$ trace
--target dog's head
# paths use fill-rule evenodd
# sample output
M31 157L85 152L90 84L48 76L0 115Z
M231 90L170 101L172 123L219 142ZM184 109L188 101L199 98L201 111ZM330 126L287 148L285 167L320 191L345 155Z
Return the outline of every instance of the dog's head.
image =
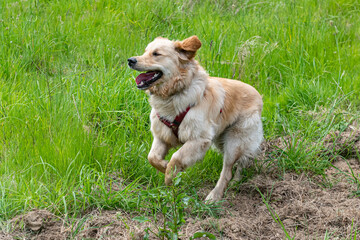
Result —
M129 67L135 70L145 72L136 77L136 81L137 87L142 90L149 89L157 90L160 93L162 88L169 88L174 85L187 74L185 66L192 62L197 50L201 47L201 43L197 36L193 36L181 41L173 41L160 37L157 38L147 46L143 55L129 58L128 63Z

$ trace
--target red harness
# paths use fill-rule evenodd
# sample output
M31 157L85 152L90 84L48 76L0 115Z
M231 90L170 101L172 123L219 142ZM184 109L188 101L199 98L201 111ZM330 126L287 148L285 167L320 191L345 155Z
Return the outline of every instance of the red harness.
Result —
M191 107L192 106L188 106L187 109L175 117L174 121L172 122L171 122L165 118L160 116L157 112L156 114L157 116L161 122L171 129L175 136L178 138L178 133L179 127L181 123L190 109ZM220 114L222 113L222 109L220 109Z
M160 121L166 125L166 126L170 128L176 137L178 138L178 130L181 123L190 109L192 107L188 106L186 110L175 117L175 118L173 122L171 122L163 117L162 117L157 113L156 113Z

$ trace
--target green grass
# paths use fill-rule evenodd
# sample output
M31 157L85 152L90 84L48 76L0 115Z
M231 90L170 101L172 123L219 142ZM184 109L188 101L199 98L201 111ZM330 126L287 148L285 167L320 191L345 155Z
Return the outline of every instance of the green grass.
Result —
M341 130L360 115L360 3L356 0L256 1L214 0L164 1L110 1L36 0L20 1L10 0L0 2L0 218L5 220L33 208L46 208L58 214L77 216L93 208L120 208L134 212L137 207L137 194L144 190L163 186L163 177L148 164L146 158L152 139L149 129L149 108L146 95L136 89L134 82L135 73L126 66L128 57L141 54L148 43L158 36L180 39L196 34L204 44L196 57L211 75L239 79L256 87L263 96L264 102L263 120L266 139L291 135L288 151L282 154L284 162L278 162L282 169L320 173L330 165L331 159L319 154L321 143L326 134L334 130ZM221 170L221 156L210 151L203 162L188 170L183 179L188 185L200 189L205 182L215 183ZM119 179L124 180L120 191L108 190ZM116 172L115 181L110 175Z

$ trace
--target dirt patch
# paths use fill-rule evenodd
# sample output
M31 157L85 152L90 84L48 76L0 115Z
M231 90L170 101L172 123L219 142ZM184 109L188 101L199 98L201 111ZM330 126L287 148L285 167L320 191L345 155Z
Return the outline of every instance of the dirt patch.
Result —
M343 157L347 158L356 157L360 154L360 130L352 125L351 125L343 132L341 132L337 131L333 133L329 134L325 137L324 146L328 151L337 153L338 154Z
M152 227L149 222L141 223L132 219L136 216L134 214L130 215L124 212L120 211L111 211L97 212L95 211L89 215L89 219L85 221L83 229L77 237L81 239L87 238L100 239L143 239L145 234L145 229Z
M10 221L14 228L12 234L14 237L24 239L64 239L67 231L66 226L62 220L53 214L46 210L33 210L23 215L19 215Z
M45 210L34 210L26 214L18 216L10 221L15 228L11 234L0 233L0 240L6 240L15 238L19 239L49 240L74 239L143 239L146 228L150 227L150 223L139 224L139 222L132 219L135 215L131 216L124 212L120 211L93 211L80 219L70 220L67 221L56 216Z
M0 231L0 240L11 240L14 238L10 237L12 236L6 233L1 233Z
M211 226L217 226L219 232L218 237L224 239L283 239L286 237L284 229L285 229L290 236L296 239L311 239L323 238L326 232L338 237L346 237L351 235L352 224L359 227L360 221L360 199L355 197L350 197L355 187L349 184L347 177L336 183L331 189L323 188L319 182L314 182L310 180L304 175L298 175L290 173L286 173L282 178L275 178L268 176L260 175L246 183L240 186L239 192L228 192L224 207L230 211L219 219L208 219L204 221L198 222L192 225L190 232L202 229L206 230ZM353 166L357 174L360 174L359 165L359 161L351 160ZM281 223L285 226L282 228ZM334 170L334 174L338 174ZM265 202L270 206L266 206Z
M360 165L357 159L335 163L335 167L327 170L328 179L327 184L333 184L330 188L324 187L321 179L310 179L306 176L289 173L277 177L266 175L259 175L246 183L242 184L238 190L228 190L223 206L226 211L218 218L196 219L187 219L181 230L182 239L188 239L195 233L199 231L206 231L212 233L219 239L282 239L286 238L284 228L291 238L295 235L295 239L312 239L324 238L325 234L336 237L345 238L351 236L352 230L360 225L360 198L352 195L357 186L351 183L351 171L358 176L360 172ZM144 238L146 227L156 231L156 227L150 222L141 223L134 220L135 215L130 215L121 211L94 211L83 218L70 223L63 220L44 210L37 210L11 220L19 227L10 235L25 239L140 239ZM0 239L11 239L9 235L0 235Z
M287 234L295 239L323 239L326 234L332 239L339 238L348 238L352 236L355 229L360 227L360 203L359 190L360 162L357 156L360 146L360 131L351 129L341 133L336 132L326 137L323 145L340 153L343 157L334 162L332 167L327 170L324 176L308 176L304 174L298 175L294 173L264 172L235 188L230 189L226 194L226 198L222 205L225 210L218 218L197 219L193 218L186 219L186 223L182 226L180 239L189 239L195 232L204 231L212 233L219 239L285 239ZM94 211L80 219L66 220L60 218L45 210L35 210L26 214L18 216L10 221L13 227L11 233L0 233L0 240L17 238L24 239L144 239L147 228L157 233L153 218L148 221L135 221L136 215L127 213L123 211ZM273 150L286 147L283 143L284 140L279 138L264 144L264 155ZM200 189L199 194L203 199L211 189ZM154 235L150 235L150 239L156 239ZM347 161L344 157L350 157ZM120 187L114 184L114 188Z

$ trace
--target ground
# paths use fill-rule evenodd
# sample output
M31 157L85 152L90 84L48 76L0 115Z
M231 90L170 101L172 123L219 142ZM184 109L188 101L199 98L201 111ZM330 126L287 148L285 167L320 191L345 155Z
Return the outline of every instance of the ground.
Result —
M346 142L352 146L346 153L347 158L339 156L323 176L303 173L299 174L292 172L281 173L275 167L268 171L263 171L244 183L230 187L221 205L223 210L218 217L206 217L202 219L187 218L185 224L181 227L180 239L188 239L195 233L201 231L212 233L219 239L283 239L290 237L296 239L348 239L355 236L355 232L360 223L360 207L359 188L360 162L357 154L360 148L360 131L351 127L343 133L336 132L326 137L325 146L329 148L341 150ZM105 211L95 210L78 219L69 220L64 216L56 216L46 210L34 210L26 214L17 216L7 223L13 229L7 233L0 233L0 239L101 239L143 239L147 228L155 232L157 228L151 221L140 222L136 220L137 215L120 210ZM263 156L270 152L275 148L284 148L283 138L265 142L263 146ZM204 198L211 189L209 185L199 191L199 197ZM154 238L150 231L150 239Z

